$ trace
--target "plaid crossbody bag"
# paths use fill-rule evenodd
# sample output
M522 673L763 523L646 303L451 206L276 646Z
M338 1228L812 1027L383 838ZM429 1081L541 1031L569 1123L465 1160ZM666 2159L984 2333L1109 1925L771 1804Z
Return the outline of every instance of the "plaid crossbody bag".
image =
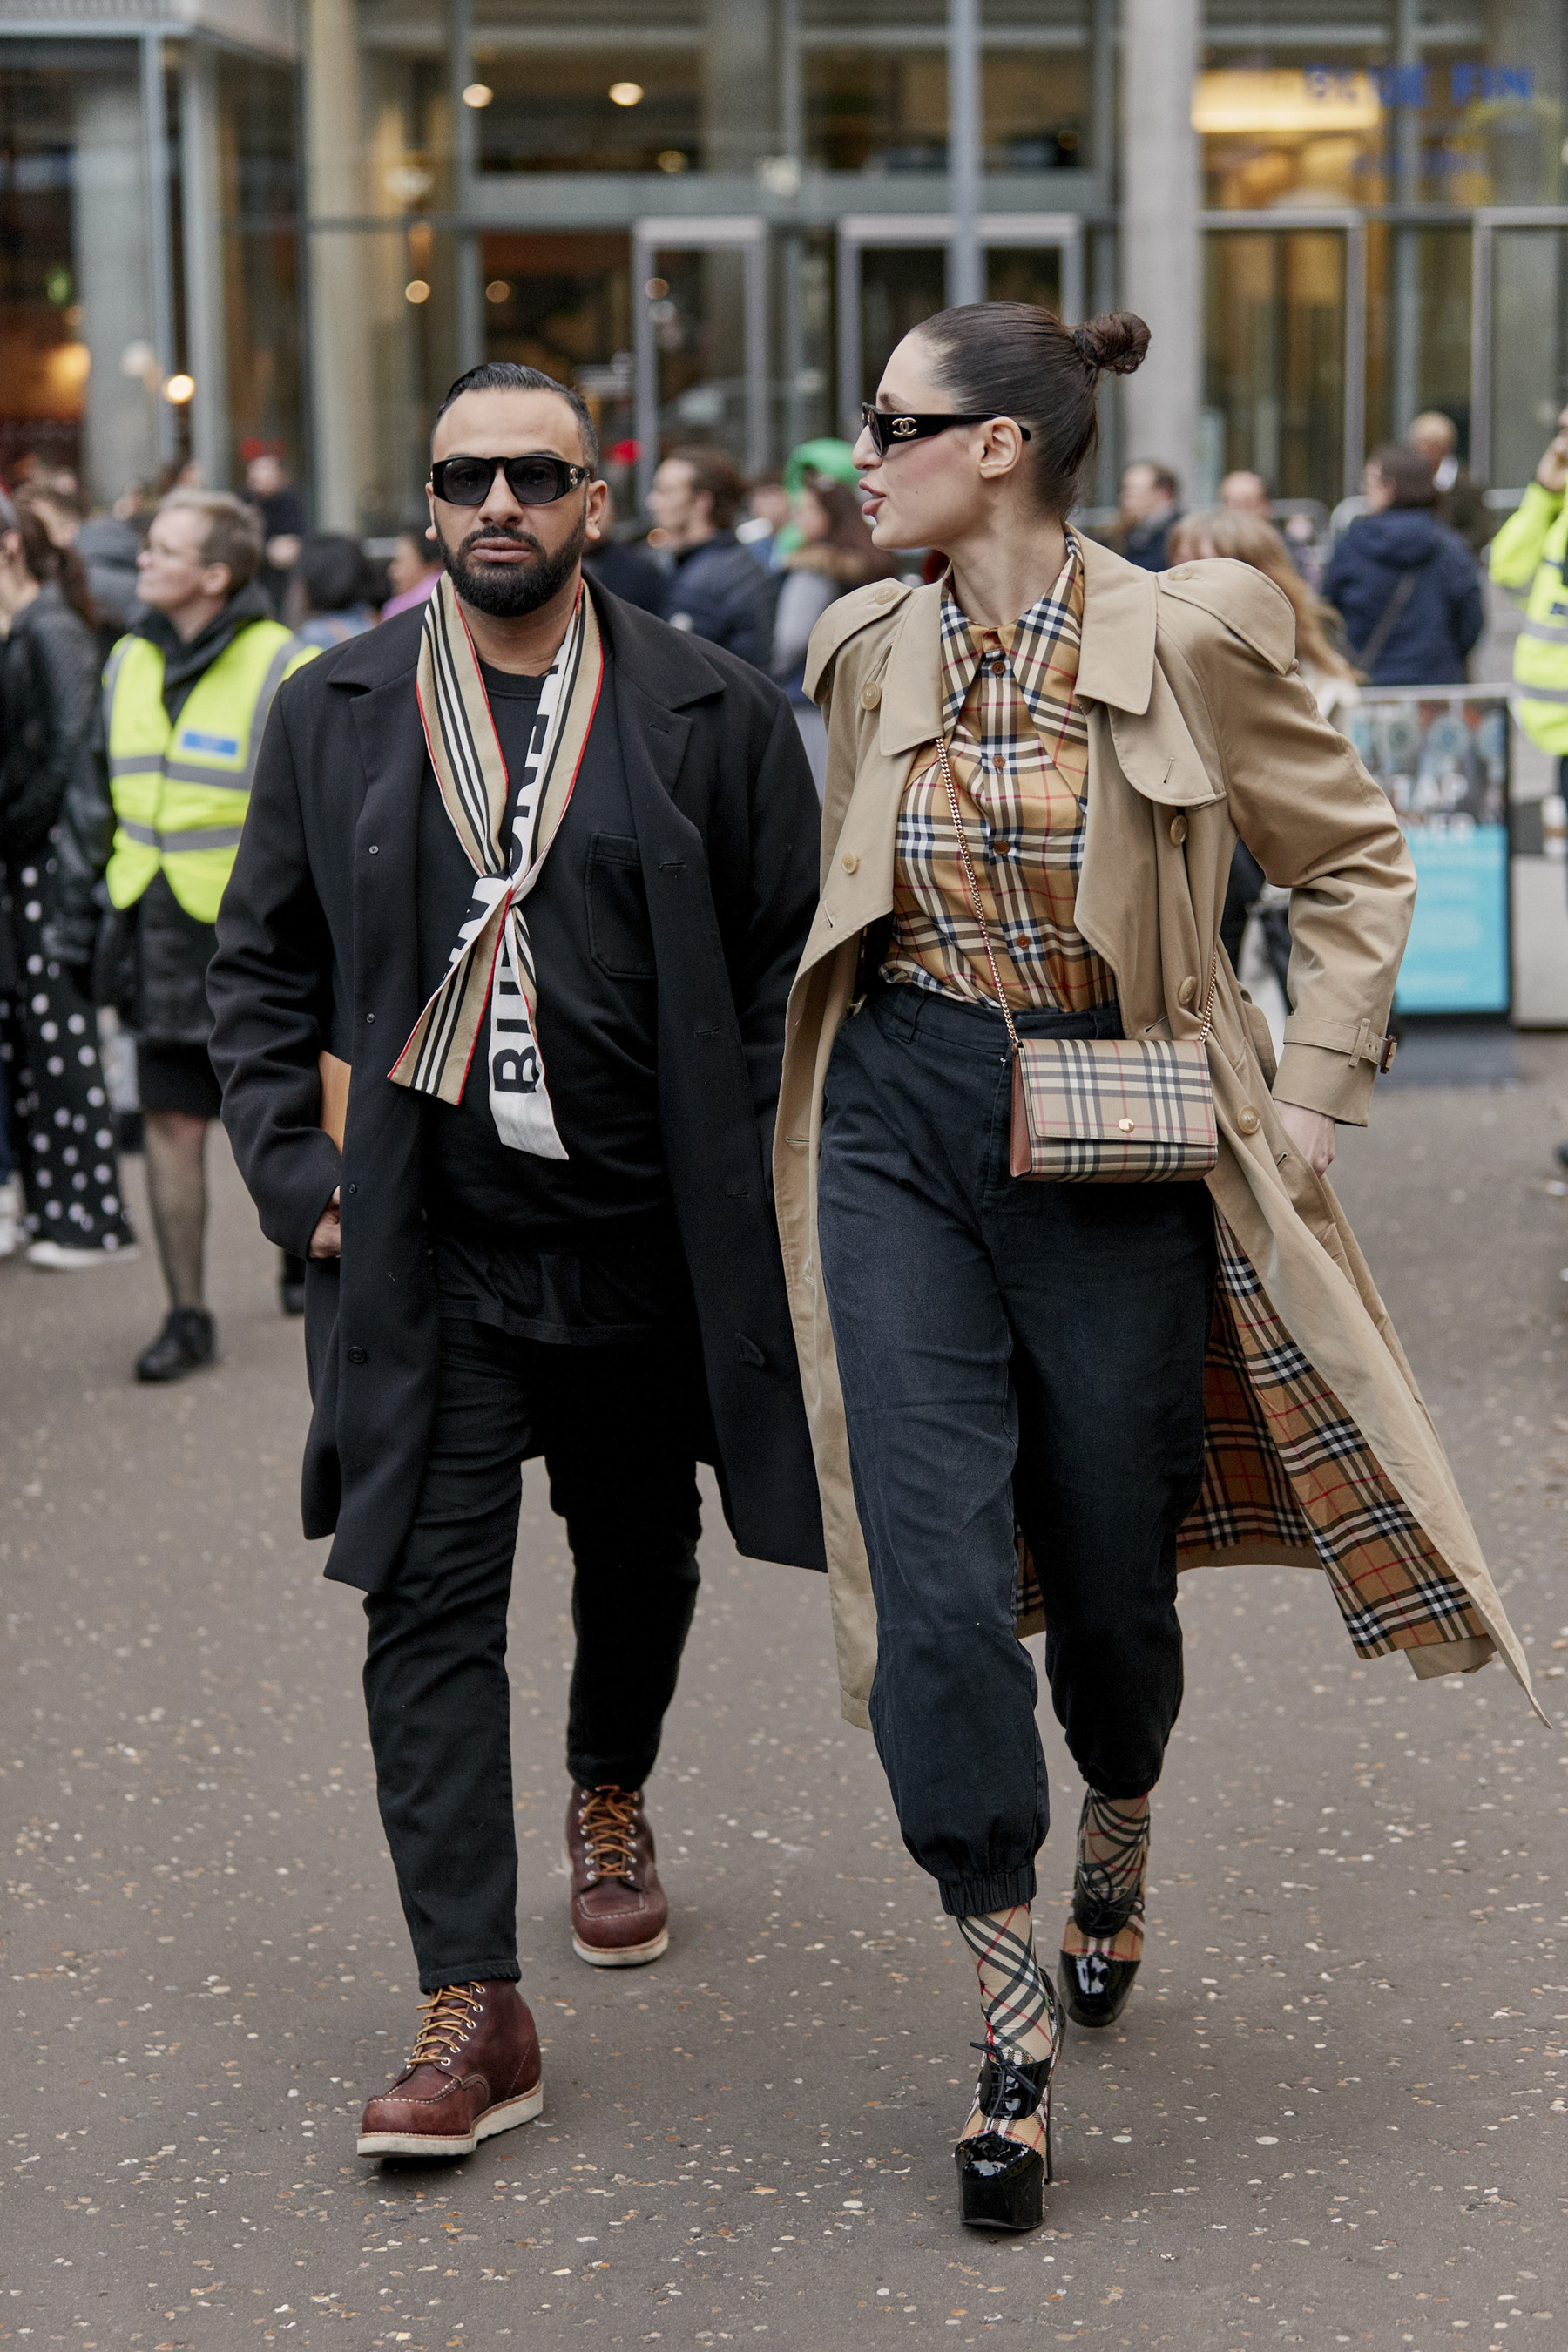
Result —
M1127 1183L1194 1181L1211 1171L1217 1161L1217 1132L1207 1052L1217 973L1217 942L1199 1035L1190 1040L1135 1042L1104 1039L1020 1038L1009 1008L988 932L944 740L937 739L937 756L955 830L965 882L1013 1052L1011 1171L1014 1177L1059 1182Z

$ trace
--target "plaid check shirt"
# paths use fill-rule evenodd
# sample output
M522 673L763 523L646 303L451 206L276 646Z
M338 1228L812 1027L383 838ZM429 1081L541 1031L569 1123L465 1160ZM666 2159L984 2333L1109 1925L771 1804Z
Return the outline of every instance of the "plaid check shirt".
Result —
M1010 1008L1081 1012L1112 1001L1113 976L1075 928L1074 911L1086 835L1088 720L1075 696L1083 611L1083 572L1077 545L1069 533L1067 560L1057 582L1014 626L999 630L972 626L947 583L942 604L942 715L951 766L982 904ZM897 829L893 931L882 975L970 1002L996 1002L984 947L969 898L935 748L912 772L903 797Z

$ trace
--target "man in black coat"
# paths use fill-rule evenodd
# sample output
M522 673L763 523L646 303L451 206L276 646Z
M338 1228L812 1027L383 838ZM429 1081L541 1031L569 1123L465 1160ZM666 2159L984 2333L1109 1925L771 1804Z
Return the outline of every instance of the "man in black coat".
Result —
M774 609L778 583L740 543L733 527L744 496L744 481L733 463L722 451L696 446L674 450L659 463L647 506L674 566L663 614L672 625L719 646L763 670L771 667Z
M567 1731L573 1945L585 1961L616 1967L656 1959L668 1937L642 1797L697 1595L698 1460L712 1462L736 1543L753 1557L822 1567L817 1497L766 1176L789 986L816 900L817 800L786 701L748 666L582 583L581 556L603 513L592 422L574 393L504 362L472 370L453 388L434 431L431 507L448 577L429 604L323 656L282 691L266 738L209 981L226 1122L268 1236L308 1257L306 1332L314 1407L303 1475L306 1534L336 1534L325 1573L366 1593L366 1692L381 1808L429 2010L404 2077L364 2112L361 2152L461 2153L540 2108L538 2043L519 1992L504 1629L524 1458L542 1454L574 1554L576 1652ZM524 856L509 839L514 815L537 858L525 793L586 709L566 809L521 907L538 1054L496 1045L512 966L472 928L486 890L504 929ZM488 877L453 816L453 676L468 680L472 775L498 773L507 835ZM466 971L486 1011L438 1092L412 1035ZM554 686L595 623L604 661L596 701ZM517 1142L518 1087L554 1142ZM334 1081L347 1075L346 1129L330 1134Z

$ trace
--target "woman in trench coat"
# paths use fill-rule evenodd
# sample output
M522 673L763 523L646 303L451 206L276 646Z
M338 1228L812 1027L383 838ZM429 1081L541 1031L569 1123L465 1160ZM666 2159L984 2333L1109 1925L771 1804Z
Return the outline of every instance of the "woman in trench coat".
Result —
M894 351L856 453L879 545L941 547L947 576L914 593L889 582L844 597L816 627L805 677L828 722L820 905L791 997L775 1145L776 1208L824 1507L845 1715L874 1729L905 1838L975 1956L986 2033L975 2104L955 2150L965 2221L1023 2229L1041 2219L1060 2008L1034 1949L1029 1901L1049 1814L1026 1634L1043 1629L1053 1701L1087 1789L1060 1976L1069 2013L1084 2026L1110 2023L1130 1993L1142 1949L1150 1798L1182 1694L1175 1571L1205 1561L1297 1562L1323 1570L1362 1656L1403 1650L1419 1676L1477 1670L1499 1649L1527 1690L1528 1676L1431 1421L1327 1177L1336 1124L1365 1124L1415 894L1413 866L1388 802L1300 680L1289 604L1258 572L1222 560L1148 574L1065 528L1093 440L1097 376L1139 364L1148 331L1125 316L1072 331L1029 305L978 304L928 320ZM1205 1041L1218 1131L1218 1160L1203 1183L1023 1183L1009 1174L1010 1049L997 990L1023 1035ZM1290 1013L1281 1061L1218 948L1226 877L1238 837L1291 897Z

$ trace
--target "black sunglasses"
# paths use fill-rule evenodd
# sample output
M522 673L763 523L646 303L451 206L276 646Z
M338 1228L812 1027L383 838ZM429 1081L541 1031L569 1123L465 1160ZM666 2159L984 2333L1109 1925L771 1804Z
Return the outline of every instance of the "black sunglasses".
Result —
M509 489L519 505L528 507L552 504L593 478L591 467L537 454L504 458L455 456L431 464L430 485L437 499L461 508L477 509L486 503L498 471L503 472Z
M978 414L900 414L881 410L870 403L861 403L862 426L869 432L879 457L885 457L890 448L921 438L932 437L956 426L978 425L991 421L996 411ZM1028 428L1018 425L1023 439L1026 441L1031 437Z

